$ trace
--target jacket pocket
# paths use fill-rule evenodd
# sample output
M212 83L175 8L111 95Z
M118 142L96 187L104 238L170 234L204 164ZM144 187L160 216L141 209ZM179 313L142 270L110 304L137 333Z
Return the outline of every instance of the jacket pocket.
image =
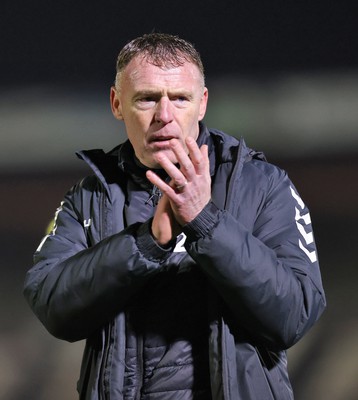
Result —
M284 351L277 352L271 351L264 347L255 347L255 349L259 359L268 384L270 387L274 399L291 400L293 399L293 393L290 381L289 380L287 366L287 359L286 352Z
M103 333L101 332L87 339L82 359L80 375L77 385L77 390L79 394L79 400L99 400L97 388L100 376L100 367L102 363L103 355L103 341L102 337Z

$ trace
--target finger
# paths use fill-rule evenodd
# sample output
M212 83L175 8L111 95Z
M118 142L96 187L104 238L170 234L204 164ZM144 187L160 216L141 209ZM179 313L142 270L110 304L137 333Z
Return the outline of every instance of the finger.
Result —
M187 146L189 151L189 155L193 165L197 174L201 175L205 173L207 171L209 163L208 156L208 147L207 145L203 145L199 148L196 142L193 138L187 138L186 141Z
M186 180L181 184L176 183L178 182L172 181L173 186L174 184L174 188L176 192L177 193L181 193L183 192L185 188L188 183L188 181Z
M147 178L152 184L156 186L163 192L166 190L166 186L168 186L168 184L161 179L157 174L150 170L146 171L146 176Z
M173 184L172 186L180 187L184 187L187 183L187 179L185 175L183 174L182 170L177 167L165 154L160 154L156 156L156 160L167 173L172 180Z
M176 193L175 189L168 184L164 181L156 174L153 171L149 170L147 171L146 172L146 176L147 178L151 183L159 188L163 194L163 195L167 195L170 199L174 199Z
M195 176L195 169L191 160L188 155L188 150L183 147L181 143L177 140L173 138L170 142L170 146L175 155L180 166L180 171L188 181L191 181Z

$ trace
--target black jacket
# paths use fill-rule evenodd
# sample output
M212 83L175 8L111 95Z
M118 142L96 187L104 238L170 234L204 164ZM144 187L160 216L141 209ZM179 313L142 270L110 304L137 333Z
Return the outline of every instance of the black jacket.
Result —
M186 237L185 248L207 279L211 289L208 297L210 326L209 349L212 395L214 400L281 400L294 398L288 376L285 350L297 342L318 319L325 307L325 302L309 212L286 173L263 160L261 155L247 148L244 143L221 132L202 127L200 138L209 144L212 185L212 200L193 222L184 227ZM150 279L161 271L170 253L156 245L150 234L150 221L133 224L124 229L123 212L125 197L123 185L124 176L118 171L118 155L123 145L108 154L99 151L81 152L80 157L87 161L96 174L84 179L68 193L57 211L54 229L41 243L35 255L35 263L26 276L25 295L37 316L54 336L70 341L87 339L79 385L82 400L121 399L123 386L125 337L125 309L128 302Z

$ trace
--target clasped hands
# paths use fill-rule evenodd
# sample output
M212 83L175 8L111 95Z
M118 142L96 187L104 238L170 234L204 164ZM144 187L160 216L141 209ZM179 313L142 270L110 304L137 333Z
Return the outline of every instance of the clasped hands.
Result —
M199 148L196 142L192 137L188 137L185 141L187 148L187 152L178 139L172 139L170 142L171 151L175 154L179 167L172 163L168 157L162 153L155 154L155 160L167 173L171 179L169 183L164 182L161 178L149 169L146 174L148 180L159 188L163 195L157 207L152 224L152 233L154 237L160 245L164 245L181 232L182 226L193 220L202 210L210 200L211 196L211 183L210 170L207 145L204 145Z

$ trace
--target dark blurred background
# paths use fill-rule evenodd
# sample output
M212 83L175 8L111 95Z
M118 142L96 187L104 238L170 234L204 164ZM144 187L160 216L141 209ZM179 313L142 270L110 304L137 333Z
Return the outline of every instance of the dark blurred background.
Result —
M32 261L32 255L65 192L82 176L89 172L73 154L77 149L98 147L109 150L125 138L124 130L111 115L109 107L109 88L114 79L115 61L119 49L130 39L152 30L178 34L196 45L204 60L210 97L206 124L236 136L244 136L249 146L265 152L268 159L286 170L310 208L328 302L327 311L312 331L289 352L289 365L297 400L353 400L358 398L357 246L358 198L358 64L357 1L211 1L90 1L3 0L0 6L0 200L1 274L0 278L1 314L0 337L0 398L8 400L74 400L83 343L69 344L52 338L31 313L21 294L24 276Z

